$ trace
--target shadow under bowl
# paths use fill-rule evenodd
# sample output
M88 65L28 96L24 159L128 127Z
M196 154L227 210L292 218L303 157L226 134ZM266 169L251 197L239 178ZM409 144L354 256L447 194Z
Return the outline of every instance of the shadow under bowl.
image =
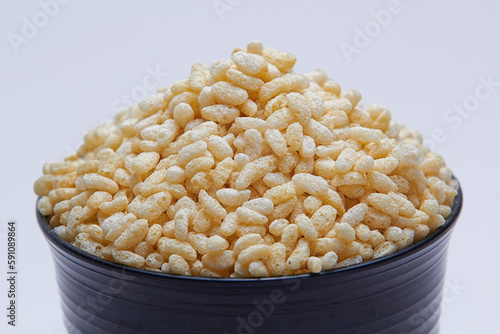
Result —
M66 327L70 333L219 333L223 334L282 333L438 333L441 300L446 266L446 252L451 233L462 208L462 192L459 187L451 213L445 224L423 240L393 254L351 266L313 274L263 278L213 278L172 275L128 267L89 254L65 241L52 231L46 218L37 211L39 225L51 248L56 267L56 273Z

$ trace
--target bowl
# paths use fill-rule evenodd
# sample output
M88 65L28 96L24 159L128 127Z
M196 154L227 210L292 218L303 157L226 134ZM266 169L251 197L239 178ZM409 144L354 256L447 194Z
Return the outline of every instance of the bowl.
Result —
M65 325L70 333L219 333L224 334L281 333L438 333L441 299L445 276L447 248L451 233L462 208L462 193L459 187L451 213L444 225L419 242L390 255L351 266L313 274L263 278L211 278L173 275L124 266L89 254L63 240L49 228L47 219L37 211L39 225L50 246L54 260Z

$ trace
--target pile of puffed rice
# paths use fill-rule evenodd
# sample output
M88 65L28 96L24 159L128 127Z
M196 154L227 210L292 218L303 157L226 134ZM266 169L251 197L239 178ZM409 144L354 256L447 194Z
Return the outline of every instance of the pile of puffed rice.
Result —
M253 41L244 49L234 49L230 59L218 60L210 66L194 64L188 79L182 80L116 115L113 122L101 125L88 133L77 153L60 162L45 163L41 177L35 182L34 189L39 197L38 210L50 218L50 225L60 237L87 252L125 265L176 274L216 277L257 277L287 275L328 270L388 255L421 239L444 224L451 211L458 185L442 158L424 147L420 133L408 130L391 120L391 112L380 105L360 106L360 92L353 89L344 91L321 70L305 74L292 73L296 57Z

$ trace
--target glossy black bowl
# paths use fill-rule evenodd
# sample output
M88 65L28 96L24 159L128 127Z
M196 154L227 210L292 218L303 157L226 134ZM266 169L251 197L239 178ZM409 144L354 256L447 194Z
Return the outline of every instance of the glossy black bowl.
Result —
M421 241L394 254L352 266L314 274L267 278L207 278L172 275L128 267L90 255L64 241L51 230L46 219L37 211L38 222L52 249L66 327L70 333L184 333L188 334L203 333L240 334L263 333L386 333L438 333L440 306L445 274L447 245L462 206L462 193L459 189L451 214L446 224Z

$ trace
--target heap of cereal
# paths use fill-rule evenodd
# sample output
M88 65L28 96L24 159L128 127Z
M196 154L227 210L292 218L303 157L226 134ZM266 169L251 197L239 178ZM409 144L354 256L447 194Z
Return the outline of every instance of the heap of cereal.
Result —
M392 121L390 111L378 105L370 105L366 109L359 105L361 94L353 89L343 91L337 82L329 80L324 70L300 75L292 72L296 56L251 42L246 49L234 49L230 59L218 60L210 66L194 64L188 79L180 81L116 115L114 122L99 126L87 134L77 153L60 162L45 163L41 177L35 182L34 191L40 197L37 209L50 220L50 225L60 237L87 252L125 265L176 274L216 277L257 277L287 275L328 270L388 255L421 239L445 223L445 218L450 215L458 185L442 158L423 146L421 136Z

